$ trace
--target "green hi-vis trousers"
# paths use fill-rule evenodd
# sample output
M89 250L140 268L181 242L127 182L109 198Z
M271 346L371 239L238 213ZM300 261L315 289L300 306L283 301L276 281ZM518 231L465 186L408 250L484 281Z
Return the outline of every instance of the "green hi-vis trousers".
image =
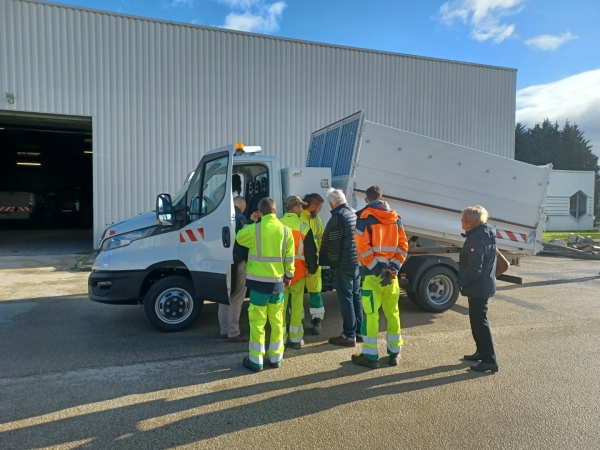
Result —
M361 333L363 337L363 344L362 353L369 359L375 361L379 360L377 340L379 329L379 309L382 308L387 321L387 346L388 354L398 354L401 350L403 344L403 340L401 335L400 318L398 303L400 290L397 277L391 284L384 287L380 284L381 279L377 276L373 275L365 276L362 289L362 301L365 318L361 327Z
M263 360L266 345L265 338L265 326L268 319L271 329L270 341L267 353L271 363L277 364L282 361L284 349L284 342L283 338L284 326L283 316L284 298L284 293L274 294L263 294L250 290L250 304L248 312L250 328L249 359L250 365L255 368L263 368Z
M289 337L291 342L297 343L301 342L304 334L303 324L304 312L304 296L305 280L304 278L285 289L284 294L285 295L283 316L284 332L284 342L286 342L288 337L287 324L287 313L291 308L289 331Z
M321 267L319 266L315 274L306 279L306 288L309 294L309 307L312 320L317 319L323 320L325 312L324 305L321 293L322 289L322 282Z

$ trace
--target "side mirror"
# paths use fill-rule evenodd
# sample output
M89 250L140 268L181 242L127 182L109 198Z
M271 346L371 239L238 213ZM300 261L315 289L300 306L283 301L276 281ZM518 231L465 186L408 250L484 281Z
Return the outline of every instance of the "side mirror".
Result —
M160 225L167 226L172 226L174 223L174 219L172 201L170 194L158 194L156 202L156 215L157 221Z

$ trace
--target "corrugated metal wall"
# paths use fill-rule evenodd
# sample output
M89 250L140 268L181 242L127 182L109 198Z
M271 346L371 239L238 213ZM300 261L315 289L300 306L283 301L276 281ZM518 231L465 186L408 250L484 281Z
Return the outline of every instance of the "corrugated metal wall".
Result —
M266 154L280 155L283 165L304 165L311 132L363 108L369 120L511 158L514 157L514 134L516 71L505 69L317 44L125 16L27 0L0 0L0 92L13 92L18 99L13 106L0 101L1 109L89 116L93 117L94 139L95 240L106 225L152 208L157 192L175 192L204 151L237 141L263 146Z

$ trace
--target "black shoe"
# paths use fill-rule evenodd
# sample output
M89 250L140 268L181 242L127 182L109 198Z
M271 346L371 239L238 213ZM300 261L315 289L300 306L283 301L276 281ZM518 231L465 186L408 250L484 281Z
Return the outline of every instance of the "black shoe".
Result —
M242 366L256 373L256 372L260 372L263 371L263 368L258 368L254 367L251 365L248 357L246 357L243 359Z
M494 373L498 372L499 369L497 364L493 363L483 363L483 362L475 366L471 366L471 369L478 372L483 372L490 371Z
M322 332L321 321L322 323L321 319L314 319L313 323L312 334L315 335L320 335Z
M481 353L477 352L471 355L464 355L463 359L466 361L481 361L482 359Z
M347 347L356 347L356 341L352 340L345 339L344 337L340 336L336 337L330 338L328 342L333 345Z
M388 362L390 366L397 366L400 356L399 352L395 354L391 354L390 353Z
M297 350L301 349L302 345L301 342L291 342L286 346L292 349L296 349Z
M371 369L378 369L379 367L379 362L368 359L365 355L361 353L362 354L356 355L352 355L351 360L354 364L367 367Z

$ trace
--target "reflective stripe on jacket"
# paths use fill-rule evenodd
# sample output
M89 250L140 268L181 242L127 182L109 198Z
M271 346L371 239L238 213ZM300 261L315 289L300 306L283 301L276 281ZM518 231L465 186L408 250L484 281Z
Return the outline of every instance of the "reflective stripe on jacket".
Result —
M294 259L294 265L295 267L294 276L291 282L293 284L306 276L307 272L304 253L304 240L310 228L305 223L301 222L296 213L286 213L280 220L285 225L290 228L294 239L294 246L295 250Z
M293 278L294 272L294 241L291 230L279 221L273 213L262 217L260 223L249 225L239 231L235 239L240 245L249 248L247 268L247 280L271 283L282 282L284 277Z
M357 213L358 218L355 230L355 236L359 261L365 270L366 274L380 275L382 269L387 268L399 271L407 256L409 244L400 217L395 211L391 210L386 202L376 200Z
M300 217L301 221L309 226L312 231L314 240L316 245L316 249L320 249L324 231L323 223L320 217L313 218L311 214L308 210L303 210Z

